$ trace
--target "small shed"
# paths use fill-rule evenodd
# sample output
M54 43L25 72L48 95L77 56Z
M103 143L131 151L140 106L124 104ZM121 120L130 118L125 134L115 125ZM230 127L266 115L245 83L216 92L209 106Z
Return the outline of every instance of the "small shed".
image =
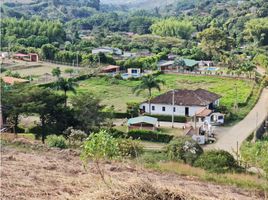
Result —
M113 65L109 65L105 67L100 71L103 73L118 73L120 70L120 66Z
M152 131L156 130L158 122L158 119L156 118L151 117L147 116L139 116L141 117L130 118L127 123L128 128L128 132L130 130L136 129L143 130L152 130Z
M127 71L128 74L131 75L135 74L136 75L140 75L141 73L141 69L139 68L128 68Z
M34 53L29 53L28 56L29 54L29 58L30 62L38 62L39 60L38 54Z

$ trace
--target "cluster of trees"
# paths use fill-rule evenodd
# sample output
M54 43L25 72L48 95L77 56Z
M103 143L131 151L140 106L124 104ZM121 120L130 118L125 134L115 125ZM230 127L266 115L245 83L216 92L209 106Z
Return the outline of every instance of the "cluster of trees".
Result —
M66 34L62 24L58 21L41 20L38 18L33 18L29 20L22 18L18 20L14 18L2 18L1 21L1 48L7 47L11 44L18 43L27 46L36 47L40 47L44 44L49 42L50 43L56 42L57 43L63 43L66 39Z
M179 20L174 18L171 18L167 19L161 20L155 23L151 26L152 33L157 35L164 36L174 37L178 37L182 39L190 39L192 35L195 31L195 27L193 25L191 21L185 20Z
M151 56L143 57L133 58L125 60L120 60L116 62L117 64L118 65L127 68L137 68L148 69L152 69L156 70L157 68L157 64L159 60L167 58L167 54L164 52Z
M75 86L72 80L59 77L59 79L52 88L47 88L35 86L17 85L7 87L5 84L1 84L1 95L2 93L1 103L4 121L6 121L13 129L15 133L19 132L19 127L20 117L23 115L35 115L40 117L40 124L32 130L34 133L42 137L42 141L44 142L47 134L52 133L61 133L69 127L72 126L88 133L96 128L100 127L100 123L105 121L105 116L100 112L102 107L99 104L99 100L90 94L81 94L77 95L70 100L70 104L67 104L67 91L74 91ZM56 93L53 89L58 89L64 91L64 94Z

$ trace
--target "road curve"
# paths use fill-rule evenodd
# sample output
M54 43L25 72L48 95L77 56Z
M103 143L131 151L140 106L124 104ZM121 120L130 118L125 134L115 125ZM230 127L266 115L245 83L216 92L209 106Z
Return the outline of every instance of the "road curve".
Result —
M233 154L236 152L237 148L239 149L243 141L255 130L256 126L260 125L268 114L268 88L264 88L262 93L257 103L254 107L244 119L235 125L229 128L223 130L227 131L223 133L220 134L224 134L223 135L219 137L219 138L216 143L207 146L206 148L209 149L220 149L225 150Z

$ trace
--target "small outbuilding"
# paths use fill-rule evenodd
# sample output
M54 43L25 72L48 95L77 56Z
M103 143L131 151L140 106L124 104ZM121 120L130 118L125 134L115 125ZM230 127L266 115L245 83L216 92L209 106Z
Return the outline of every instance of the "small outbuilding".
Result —
M158 123L158 119L156 118L151 117L147 116L139 116L141 117L130 118L127 123L128 128L128 132L130 130L136 129L143 130L152 130L152 131L156 130Z
M118 73L120 70L120 66L113 65L109 65L105 67L100 71L103 73Z

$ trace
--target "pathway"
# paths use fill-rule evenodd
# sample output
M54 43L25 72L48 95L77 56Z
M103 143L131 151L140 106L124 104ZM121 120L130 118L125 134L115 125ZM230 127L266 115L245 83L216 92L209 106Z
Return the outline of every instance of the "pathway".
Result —
M256 127L260 125L268 114L268 88L264 88L260 97L257 103L254 107L244 119L235 125L231 127L216 127L216 131L218 136L217 142L213 144L209 145L204 148L209 149L220 149L225 150L233 154L236 152L238 147L238 151L239 150L243 141L247 139L250 135L252 133L255 131ZM261 68L257 68L258 72L264 75L266 71Z
M220 149L225 150L233 154L235 150L236 152L237 146L239 149L241 145L244 140L255 130L256 126L259 126L263 121L267 115L268 111L268 89L264 89L257 104L255 106L245 118L234 126L225 128L225 127L221 128L216 128L216 130L218 129L218 133L219 137L216 143L215 143L211 145L207 146L207 148L212 149Z

